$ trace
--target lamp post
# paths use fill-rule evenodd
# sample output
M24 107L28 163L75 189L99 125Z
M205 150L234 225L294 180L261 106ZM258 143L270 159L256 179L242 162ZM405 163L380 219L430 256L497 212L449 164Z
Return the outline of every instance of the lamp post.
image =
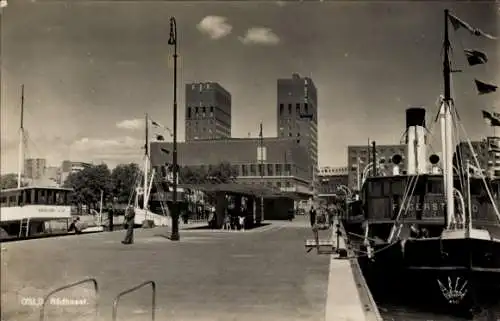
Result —
M168 45L173 46L174 50L173 56L174 62L173 85L173 138L172 163L173 185L172 212L172 232L170 238L172 241L176 241L180 240L179 229L179 220L177 198L177 178L178 174L177 153L177 56L177 32L176 21L174 17L170 17L170 33L168 43Z

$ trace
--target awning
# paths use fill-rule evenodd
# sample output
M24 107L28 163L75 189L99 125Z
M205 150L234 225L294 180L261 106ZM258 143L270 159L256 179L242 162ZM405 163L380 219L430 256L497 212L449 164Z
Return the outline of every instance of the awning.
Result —
M246 196L270 198L285 197L290 197L288 194L290 193L284 193L276 189L270 188L266 186L259 185L255 185L236 183L228 183L224 184L180 184L180 186L185 189L200 190L206 192L223 192L231 194L238 194Z

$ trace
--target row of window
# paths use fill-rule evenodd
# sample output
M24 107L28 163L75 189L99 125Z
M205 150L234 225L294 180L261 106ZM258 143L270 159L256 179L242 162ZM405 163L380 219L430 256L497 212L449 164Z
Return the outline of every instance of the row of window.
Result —
M242 164L238 170L240 176L288 176L292 175L292 164Z
M295 116L296 118L300 118L301 114L305 115L309 115L310 112L308 103L303 103L304 108L304 112L302 114L301 112L301 104L296 102L295 107ZM285 107L285 106L282 102L279 106L279 115L282 116L284 115ZM293 116L293 110L292 105L290 102L288 105L288 116Z
M26 190L3 192L0 197L0 202L2 207L18 206L29 205L68 205L70 202L70 192L66 191L47 189L26 189Z

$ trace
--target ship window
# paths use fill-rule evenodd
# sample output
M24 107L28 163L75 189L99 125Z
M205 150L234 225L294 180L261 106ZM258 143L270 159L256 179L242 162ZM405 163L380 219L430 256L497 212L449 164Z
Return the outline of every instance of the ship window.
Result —
M369 190L368 192L370 197L381 197L382 195L382 184L379 183L381 182L370 182L369 185Z
M443 188L443 182L439 180L430 180L428 183L428 193L437 194L442 194L444 193Z
M384 196L388 196L391 195L391 182L389 181L384 181L383 184L383 194Z
M32 204L32 190L28 189L23 191L24 195L24 204Z
M17 201L16 196L17 195L11 195L13 196L9 196L8 200L9 206L15 206Z
M8 205L8 201L7 197L4 196L0 198L0 204L3 208L4 207Z
M391 187L393 196L394 195L398 195L400 196L404 194L404 190L403 183L401 180L397 180L392 182L392 186Z

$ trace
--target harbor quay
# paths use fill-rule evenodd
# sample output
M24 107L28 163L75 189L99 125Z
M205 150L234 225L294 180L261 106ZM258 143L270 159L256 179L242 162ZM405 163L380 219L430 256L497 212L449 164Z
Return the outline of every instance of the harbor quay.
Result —
M154 281L156 287L155 320L343 320L375 320L368 312L362 280L356 274L348 260L337 259L335 254L317 255L315 251L307 253L303 243L313 235L305 218L300 217L293 221L271 221L269 225L248 231L217 231L182 228L180 242L172 242L162 236L165 232L162 228L136 229L134 245L120 244L125 232L120 231L23 241L2 244L2 320L26 321L39 319L44 296L56 288L82 280L92 278L98 282L98 296L95 295L91 282L56 293L45 304L45 320L93 320L96 303L99 309L97 320L112 320L112 302L119 293L147 281ZM123 296L118 305L116 320L151 320L151 287L147 286ZM335 238L333 230L324 231L325 237Z

